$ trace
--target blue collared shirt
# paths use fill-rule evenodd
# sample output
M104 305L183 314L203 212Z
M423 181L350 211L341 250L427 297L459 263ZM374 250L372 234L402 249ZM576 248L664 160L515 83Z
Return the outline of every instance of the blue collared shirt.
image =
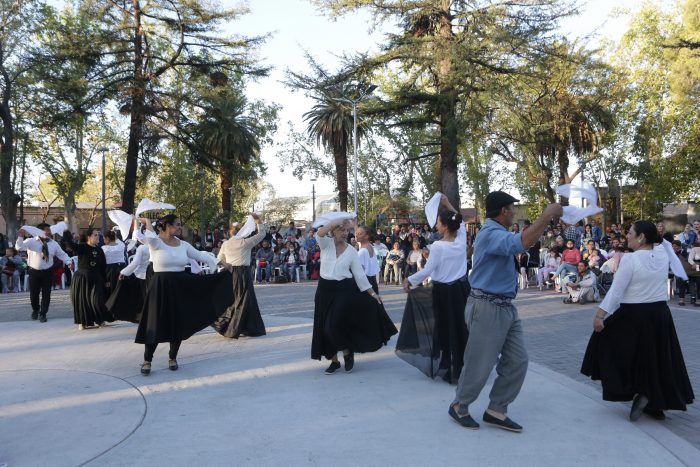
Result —
M484 225L477 235L474 243L473 264L473 269L469 279L472 288L479 289L494 294L515 298L517 290L517 278L518 274L514 261L514 255L527 249L523 246L521 233L512 234L502 225L491 219L487 219Z

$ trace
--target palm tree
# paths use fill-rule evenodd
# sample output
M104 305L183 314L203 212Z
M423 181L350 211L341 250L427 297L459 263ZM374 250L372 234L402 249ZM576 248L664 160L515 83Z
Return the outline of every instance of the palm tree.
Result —
M206 106L204 118L198 126L197 137L200 150L200 162L209 167L217 169L220 175L221 205L224 215L228 218L232 212L231 195L234 172L242 169L246 172L251 162L259 157L260 151L260 141L263 130L252 118L247 115L248 107L245 97L239 94L224 93L213 96Z

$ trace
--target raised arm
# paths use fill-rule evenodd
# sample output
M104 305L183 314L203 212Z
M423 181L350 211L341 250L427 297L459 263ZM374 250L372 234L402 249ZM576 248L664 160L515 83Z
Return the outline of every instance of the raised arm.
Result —
M524 230L521 235L523 248L528 249L533 246L543 233L551 221L555 217L561 217L563 210L561 204L554 203L547 206L541 215L532 223L530 227Z

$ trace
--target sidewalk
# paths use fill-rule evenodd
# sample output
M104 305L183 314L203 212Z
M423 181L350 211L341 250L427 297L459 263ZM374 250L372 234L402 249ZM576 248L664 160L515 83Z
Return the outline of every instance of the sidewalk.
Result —
M394 338L389 346L374 354L358 355L352 374L323 375L324 364L308 359L312 324L309 319L267 315L268 336L232 342L206 330L182 344L177 373L167 370L167 345L158 347L152 375L146 378L138 374L143 348L133 343L135 325L121 324L79 333L69 319L55 319L43 326L27 321L0 324L0 461L12 466L49 465L139 465L372 466L401 465L700 465L700 451L647 417L634 424L627 421L627 406L602 402L598 391L532 363L520 397L512 407L511 416L526 427L522 434L513 434L486 426L477 431L462 429L446 413L455 389L441 381L432 381L393 355ZM487 404L486 393L472 406L477 419Z

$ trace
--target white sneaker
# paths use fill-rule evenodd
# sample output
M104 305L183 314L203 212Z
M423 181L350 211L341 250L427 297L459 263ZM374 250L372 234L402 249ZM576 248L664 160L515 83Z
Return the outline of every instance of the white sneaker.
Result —
M78 330L81 331L85 329L83 325L81 324L78 325Z

